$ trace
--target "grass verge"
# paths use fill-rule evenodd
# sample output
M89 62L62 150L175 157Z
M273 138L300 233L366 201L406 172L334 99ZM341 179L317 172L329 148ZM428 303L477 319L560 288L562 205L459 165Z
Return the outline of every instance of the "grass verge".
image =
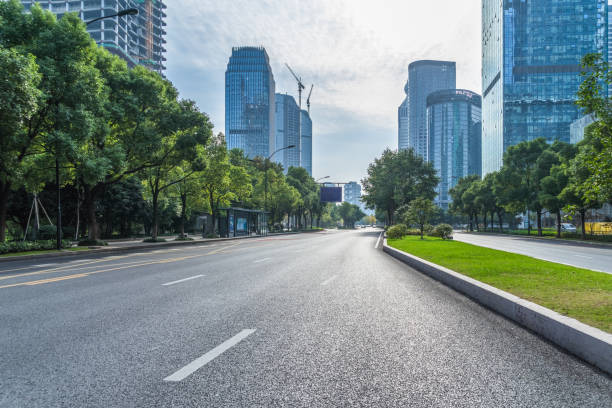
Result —
M460 273L543 306L597 328L612 333L612 274L588 270L541 260L522 255L486 248L451 240L444 241L438 238L428 237L422 240L414 236L408 236L401 239L388 240L388 244L393 247Z
M66 248L61 251L53 250L48 250L28 251L22 252L8 253L0 255L0 258L8 257L12 257L32 255L48 254L53 253L69 251L79 251L90 250L86 247L73 247L71 248Z

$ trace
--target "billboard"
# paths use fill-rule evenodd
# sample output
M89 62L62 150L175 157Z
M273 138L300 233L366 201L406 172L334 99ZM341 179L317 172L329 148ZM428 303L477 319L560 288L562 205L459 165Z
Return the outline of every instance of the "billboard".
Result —
M320 187L320 201L324 203L327 202L342 202L342 187Z

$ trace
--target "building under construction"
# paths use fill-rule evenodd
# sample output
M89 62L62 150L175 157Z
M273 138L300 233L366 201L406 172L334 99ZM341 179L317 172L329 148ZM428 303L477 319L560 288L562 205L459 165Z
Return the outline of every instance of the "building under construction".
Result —
M88 32L97 43L127 61L129 66L142 65L161 74L164 70L165 52L165 12L166 6L162 0L98 0L64 1L51 0L53 1L21 1L27 11L35 3L39 3L42 8L51 11L59 17L68 12L76 12L85 22L101 17L115 14L119 11L134 8L138 9L139 14L110 18L94 22L87 27Z

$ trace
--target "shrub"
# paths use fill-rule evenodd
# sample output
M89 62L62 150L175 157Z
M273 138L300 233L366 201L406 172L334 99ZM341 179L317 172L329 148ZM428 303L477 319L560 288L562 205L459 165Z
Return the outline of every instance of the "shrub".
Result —
M444 224L438 224L429 235L442 238L444 240L448 239L452 239L452 237L453 229L451 225L443 223Z
M16 241L10 242L0 243L0 254L13 253L33 251L44 250L52 250L56 248L56 240L41 240L39 241ZM70 248L72 243L68 240L62 240L62 248Z
M396 224L398 225L391 226L387 231L387 237L391 239L400 239L404 236L408 234L408 229L406 225L402 224Z
M97 240L90 240L89 239L85 240L79 241L78 246L104 246L108 245L105 241Z
M56 234L57 228L53 225L44 225L42 226L41 226L38 232L38 236L40 240L51 240L55 238L56 238Z
M187 236L180 236L176 238L175 241L193 241L193 238L191 238Z
M143 240L143 242L148 243L155 243L166 242L166 239L158 237L159 238L155 238L157 239L150 237L152 238L147 238Z
M424 224L424 232L425 234L429 234L433 232L434 228L435 227L430 224Z

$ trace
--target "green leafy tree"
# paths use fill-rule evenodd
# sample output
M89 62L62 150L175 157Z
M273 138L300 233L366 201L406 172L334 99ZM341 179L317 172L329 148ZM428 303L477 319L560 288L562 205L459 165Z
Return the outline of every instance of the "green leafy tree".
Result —
M397 151L386 149L382 155L369 165L367 177L362 180L363 191L362 200L368 208L386 211L387 224L393 224L395 211L401 206L407 204L419 196L431 199L435 197L435 188L439 181L436 172L431 163L426 162L411 149L404 149Z
M420 231L420 236L423 240L425 226L436 213L437 209L432 200L424 197L418 197L409 203L407 206L403 207L403 217L406 221L406 223L417 225Z
M457 184L448 191L452 199L449 209L452 213L468 216L469 231L473 231L473 223L474 207L473 198L466 196L466 201L463 200L463 196L473 183L478 182L480 179L478 175L469 175L458 180Z
M356 205L346 202L342 202L337 209L340 216L343 222L345 228L355 228L355 223L365 216L365 213Z

